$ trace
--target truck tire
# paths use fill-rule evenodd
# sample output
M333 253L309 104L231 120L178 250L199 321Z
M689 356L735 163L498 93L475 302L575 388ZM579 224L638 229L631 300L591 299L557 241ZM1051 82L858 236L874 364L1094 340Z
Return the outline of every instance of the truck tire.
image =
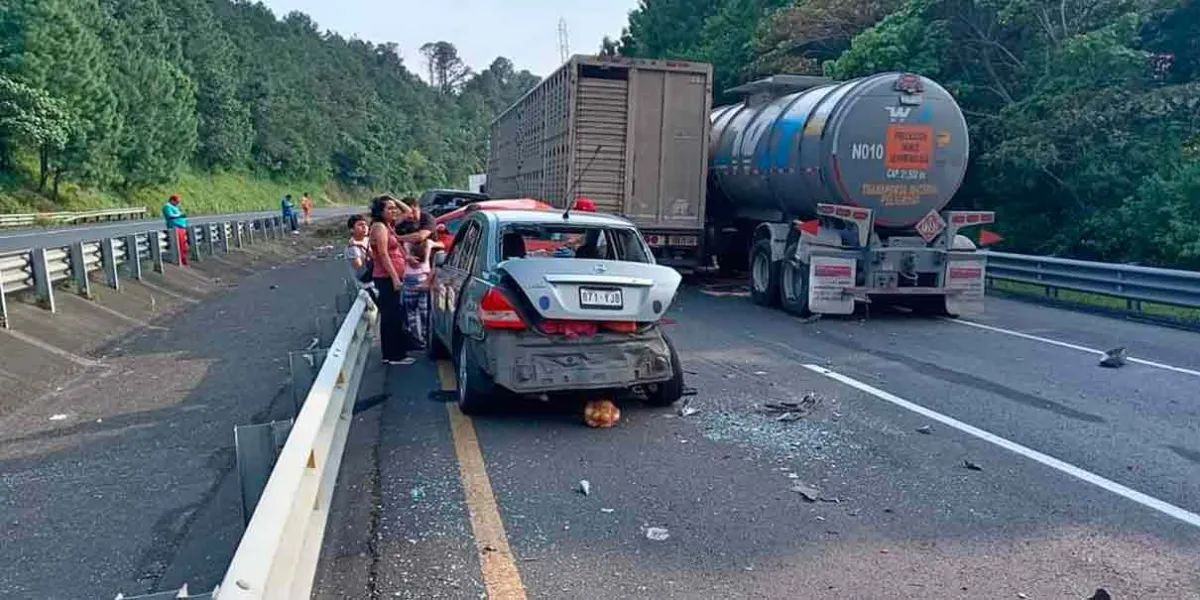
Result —
M664 407L673 405L681 398L684 390L684 371L674 344L669 337L664 334L664 339L669 349L673 375L671 379L656 384L655 390L646 393L646 401L649 405Z
M782 308L789 313L801 317L808 317L812 314L809 308L809 268L808 264L789 258L782 261L780 268L779 298ZM785 256L790 257L795 256L796 244L792 243L785 252Z
M458 345L455 360L457 379L457 402L459 410L463 413L469 415L477 415L485 413L491 406L491 401L495 393L495 385L491 378L479 368L475 355L471 350L470 340L462 339Z
M750 263L750 285L752 302L764 306L777 306L779 299L779 281L780 261L771 261L771 243L769 239L763 239L756 242L752 248Z

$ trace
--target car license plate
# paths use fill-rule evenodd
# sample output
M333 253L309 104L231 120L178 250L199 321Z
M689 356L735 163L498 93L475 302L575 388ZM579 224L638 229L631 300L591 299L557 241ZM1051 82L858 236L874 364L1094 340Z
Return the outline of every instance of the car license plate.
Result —
M622 291L617 289L580 288L579 292L580 296L580 307L587 308L618 309L623 308L623 298Z
M694 247L698 245L698 240L697 236L683 235L674 235L669 237L669 245L673 246Z

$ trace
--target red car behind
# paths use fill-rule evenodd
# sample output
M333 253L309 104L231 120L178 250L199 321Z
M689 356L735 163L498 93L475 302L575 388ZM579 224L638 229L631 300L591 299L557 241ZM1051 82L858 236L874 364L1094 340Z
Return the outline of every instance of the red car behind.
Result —
M553 210L554 207L546 203L533 199L527 198L523 199L493 200L479 201L442 215L436 218L438 240L444 244L448 253L453 243L454 236L462 222L469 207L476 207L480 210Z

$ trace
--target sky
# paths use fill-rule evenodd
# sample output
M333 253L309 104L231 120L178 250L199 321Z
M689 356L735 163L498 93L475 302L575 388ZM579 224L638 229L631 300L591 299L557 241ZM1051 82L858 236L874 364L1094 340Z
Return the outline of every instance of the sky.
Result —
M425 2L413 0L261 0L279 18L294 10L306 13L314 19L322 30L332 30L346 37L355 37L377 43L396 42L407 67L418 74L424 73L424 62L418 50L425 42L448 41L455 45L466 64L476 71L484 70L498 55L510 58L517 70L527 69L539 76L548 75L560 64L558 26L559 18L566 20L570 53L595 54L605 34L616 39L627 22L627 14L637 6L637 0L432 0Z

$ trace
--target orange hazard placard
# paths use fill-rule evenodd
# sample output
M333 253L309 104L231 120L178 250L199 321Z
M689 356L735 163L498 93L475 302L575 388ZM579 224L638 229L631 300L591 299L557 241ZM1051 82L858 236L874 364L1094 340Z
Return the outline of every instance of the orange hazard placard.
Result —
M905 170L927 170L931 162L934 138L932 127L917 125L891 125L887 128L884 163L886 169Z

